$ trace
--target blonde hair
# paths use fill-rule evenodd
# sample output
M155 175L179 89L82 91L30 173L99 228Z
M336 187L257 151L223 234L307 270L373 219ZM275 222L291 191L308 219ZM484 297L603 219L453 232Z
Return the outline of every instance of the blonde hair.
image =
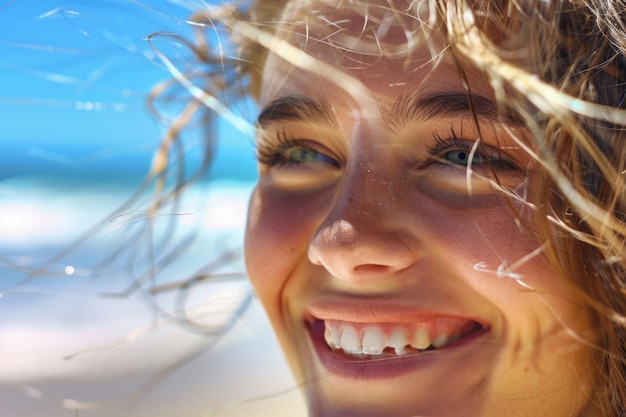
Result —
M597 326L596 356L597 388L594 399L603 416L626 416L626 261L625 257L626 213L624 190L626 186L626 110L626 4L622 1L596 0L561 1L539 0L422 0L399 12L443 32L453 53L488 76L502 109L512 109L523 118L532 134L533 147L527 147L538 168L532 178L531 197L534 221L526 225L545 245L545 255L557 272L577 288ZM239 96L259 97L264 63L270 49L294 61L295 46L277 44L275 35L280 25L280 15L288 2L277 0L256 0L240 5L226 5L217 9L199 11L193 19L199 24L196 52L198 60L219 70L206 75L208 87L195 97L215 108L213 99L224 90ZM230 58L222 51L212 50L203 40L203 27L223 25L230 36ZM367 1L346 0L332 6L367 10ZM426 6L429 12L427 22L422 15Z

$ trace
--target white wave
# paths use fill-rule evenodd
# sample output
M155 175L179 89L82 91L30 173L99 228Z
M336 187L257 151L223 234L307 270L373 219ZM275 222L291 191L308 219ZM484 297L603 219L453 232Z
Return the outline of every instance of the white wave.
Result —
M247 404L239 405L242 400L273 395L285 390L290 394L274 400L260 401L252 409L275 413L292 413L302 407L291 378L264 314L255 299L244 275L213 283L198 282L182 304L178 298L182 292L179 283L210 260L211 253L222 247L241 247L251 183L221 181L191 188L181 203L176 233L200 230L195 242L171 267L159 272L158 282L150 283L124 297L103 297L101 293L120 291L136 279L135 273L145 262L129 267L124 263L110 265L97 275L90 267L113 243L120 244L105 233L74 257L71 253L46 272L23 284L24 274L12 267L2 267L3 283L0 287L0 358L4 358L0 380L0 401L3 411L15 416L66 416L69 409L78 409L90 416L135 416L208 415L218 408L226 407L219 416L256 415ZM129 194L130 189L102 185L90 188L55 186L38 181L22 179L2 183L0 190L0 245L3 255L24 266L52 255L100 220L106 219ZM240 258L221 269L228 271L242 271L243 264ZM160 284L164 289L161 294L146 297L146 291ZM229 329L224 335L202 334L208 328ZM179 321L183 307L186 315L197 327Z

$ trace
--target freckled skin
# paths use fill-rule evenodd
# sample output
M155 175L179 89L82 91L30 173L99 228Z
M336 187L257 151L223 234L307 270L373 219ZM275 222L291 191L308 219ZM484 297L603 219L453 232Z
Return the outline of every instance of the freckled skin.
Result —
M356 70L352 59L341 60L332 46L311 43L306 52L343 69L366 87L370 97L355 99L324 78L292 66L271 53L265 66L261 106L288 94L322 99L330 105L338 126L331 128L297 120L272 122L263 128L269 132L281 131L308 140L339 163L339 168L326 164L279 167L260 166L260 180L252 198L246 236L246 259L250 277L298 380L306 391L311 416L530 416L579 416L587 408L585 391L593 380L587 368L591 352L567 333L564 325L584 338L592 338L587 314L564 279L560 278L539 255L515 269L524 285L495 273L504 264L511 266L541 245L516 225L509 203L484 181L473 181L474 194L468 195L465 171L443 164L422 164L433 144L433 133L445 137L452 127L474 141L476 134L470 118L444 117L409 123L391 130L374 102L390 105L401 96L464 90L456 70L447 56L436 70L427 65L407 72L405 63L383 58ZM327 370L312 349L304 316L310 305L329 299L364 300L375 310L376 305L406 305L480 319L490 331L465 348L439 352L440 358L414 372L381 381L369 378L347 378ZM493 98L493 92L481 73L467 69L473 92ZM525 180L525 173L502 169L499 176L505 186L514 189ZM486 126L482 132L487 143L506 141L500 128ZM428 62L431 54L425 47L414 51L414 62ZM507 151L515 160L527 160L520 148ZM296 21L296 7L286 9L286 21Z

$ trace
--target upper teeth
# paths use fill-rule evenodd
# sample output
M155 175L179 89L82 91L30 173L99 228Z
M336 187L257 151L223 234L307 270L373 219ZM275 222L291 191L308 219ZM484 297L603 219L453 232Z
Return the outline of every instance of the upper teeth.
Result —
M461 336L463 327L467 325L467 320L451 318L445 318L418 324L388 324L354 323L332 320L325 320L325 341L331 349L342 349L345 353L353 355L381 355L386 348L393 348L397 355L404 355L413 349L422 350L430 347L439 348L455 341Z

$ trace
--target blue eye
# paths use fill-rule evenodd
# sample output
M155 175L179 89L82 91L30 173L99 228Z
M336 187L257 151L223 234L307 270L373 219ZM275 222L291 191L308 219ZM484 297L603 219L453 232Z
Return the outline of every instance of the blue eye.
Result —
M466 166L470 165L470 157L471 151L469 150L460 149L460 150L449 151L444 154L444 159L452 164L457 165ZM492 158L487 157L478 152L476 152L471 159L471 165L476 166L480 166L490 164L494 164L499 163L500 158L496 156Z
M445 160L451 162L449 163L467 166L469 160L470 152L463 150L456 150L445 153L444 158Z
M452 130L446 139L434 134L434 143L429 149L432 156L436 159L449 165L453 165L461 167L466 167L470 166L478 168L488 166L495 169L520 170L518 165L502 151L494 147L486 146L474 140L467 140L459 138Z

